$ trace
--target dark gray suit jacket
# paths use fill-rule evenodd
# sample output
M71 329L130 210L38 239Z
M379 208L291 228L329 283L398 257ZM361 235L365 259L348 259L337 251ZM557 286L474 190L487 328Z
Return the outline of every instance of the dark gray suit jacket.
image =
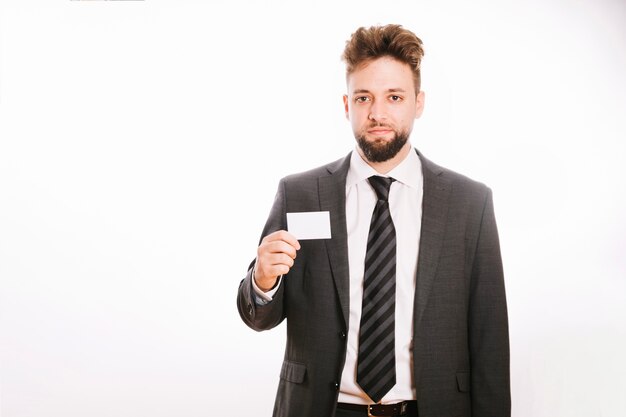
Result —
M418 153L421 159L424 182L422 222L414 308L413 376L416 389L419 417L510 417L509 350L507 313L501 257L490 188L434 164ZM305 417L334 416L342 370L345 359L349 311L349 282L345 200L345 185L350 160L349 156L322 167L282 179L262 236L286 228L286 212L330 211L332 238L328 240L303 240L293 267L283 280L271 303L262 306L255 304L251 282L252 264L238 291L238 308L244 323L258 331L270 329L287 319L287 342L274 409L275 417Z

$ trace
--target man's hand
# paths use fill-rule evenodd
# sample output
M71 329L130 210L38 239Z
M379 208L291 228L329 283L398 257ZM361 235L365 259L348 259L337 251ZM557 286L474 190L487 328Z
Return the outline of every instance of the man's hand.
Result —
M291 234L283 230L279 230L264 237L259 246L257 252L257 257L255 273L255 280L256 284L262 291L266 292L274 287L279 276L287 274L294 263L296 256L296 251L300 249L300 245L297 239Z

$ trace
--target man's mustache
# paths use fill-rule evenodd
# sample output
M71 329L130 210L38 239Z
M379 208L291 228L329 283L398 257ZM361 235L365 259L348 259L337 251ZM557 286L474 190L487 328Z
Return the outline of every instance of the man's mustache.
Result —
M392 129L394 129L395 128L391 125L385 123L377 122L373 122L369 124L368 129L374 128L381 127Z

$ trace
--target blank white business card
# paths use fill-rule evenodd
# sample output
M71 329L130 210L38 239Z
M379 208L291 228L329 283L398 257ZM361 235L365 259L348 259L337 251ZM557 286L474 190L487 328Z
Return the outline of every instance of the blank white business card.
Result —
M294 235L299 240L324 239L331 239L330 214L328 211L319 211L317 212L302 212L286 213L288 232Z

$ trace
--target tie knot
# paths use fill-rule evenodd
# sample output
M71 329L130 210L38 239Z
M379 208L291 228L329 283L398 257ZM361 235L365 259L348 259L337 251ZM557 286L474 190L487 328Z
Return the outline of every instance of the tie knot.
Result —
M373 188L377 195L378 199L384 201L388 201L388 199L391 183L396 180L390 177L372 176L367 179Z

